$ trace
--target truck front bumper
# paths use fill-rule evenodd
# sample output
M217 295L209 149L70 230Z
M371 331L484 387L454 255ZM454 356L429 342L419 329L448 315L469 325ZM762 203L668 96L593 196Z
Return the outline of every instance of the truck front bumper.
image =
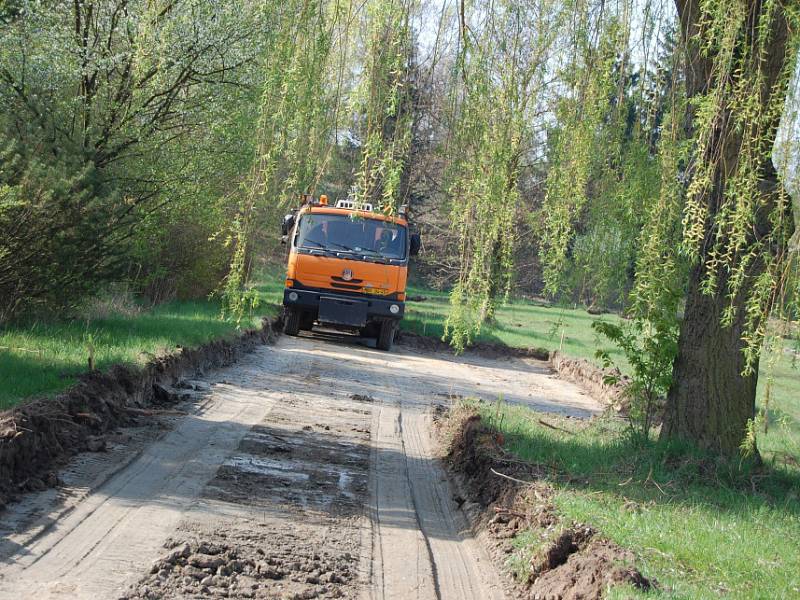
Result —
M283 305L287 307L299 309L312 314L315 320L334 324L361 327L370 322L381 321L389 319L400 320L404 314L404 301L389 300L362 294L342 294L332 290L314 290L291 288L287 287L284 291Z

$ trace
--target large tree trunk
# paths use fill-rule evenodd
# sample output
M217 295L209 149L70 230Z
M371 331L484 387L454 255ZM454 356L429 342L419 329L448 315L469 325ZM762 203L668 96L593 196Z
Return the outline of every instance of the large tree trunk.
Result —
M741 375L745 366L742 337L744 326L742 312L729 328L722 325L722 311L730 301L722 294L706 295L699 289L703 276L702 268L698 267L691 274L684 317L681 325L678 354L673 371L673 384L669 392L662 433L662 437L687 439L698 446L718 453L729 454L736 451L745 436L747 420L754 417L757 379L757 370L747 378Z
M729 327L722 326L723 311L732 302L727 295L727 281L724 273L720 273L716 294L708 295L701 290L706 253L710 248L712 220L723 205L726 180L736 169L742 133L736 130L731 118L723 118L712 133L715 143L711 153L722 157L714 173L714 186L705 199L709 212L706 228L706 243L701 251L699 263L691 273L684 317L680 331L678 355L673 370L673 383L668 395L662 437L683 439L720 454L735 454L745 436L748 419L754 418L758 367L751 376L741 376L745 366L743 352L744 310L748 290L744 289L732 300L737 314ZM713 57L702 55L698 39L700 15L697 0L676 0L686 52L686 85L689 98L704 94L718 82L713 71ZM760 94L762 107L766 107L785 70L788 45L788 24L785 14L779 8L770 24L772 35L763 69L765 76ZM762 192L766 201L753 232L754 239L768 234L770 225L767 217L779 190L778 177L770 160L767 156L760 167ZM740 37L738 42L743 50L757 42L752 36L758 29L762 5L761 0L751 0L749 4L750 18L748 32ZM766 265L758 259L749 268L750 282L762 274ZM687 122L691 134L693 115L690 101ZM779 118L770 129L773 142L779 123ZM739 73L732 73L731 77L734 81Z

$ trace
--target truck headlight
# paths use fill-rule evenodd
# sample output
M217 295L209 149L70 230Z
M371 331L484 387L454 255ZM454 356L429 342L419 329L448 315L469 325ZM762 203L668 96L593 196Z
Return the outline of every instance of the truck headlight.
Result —
M393 314L398 314L400 310L400 307L396 304L392 304L389 308L390 312Z
M297 293L293 291L291 292L290 292L288 296L289 300L293 302L297 301L299 297Z

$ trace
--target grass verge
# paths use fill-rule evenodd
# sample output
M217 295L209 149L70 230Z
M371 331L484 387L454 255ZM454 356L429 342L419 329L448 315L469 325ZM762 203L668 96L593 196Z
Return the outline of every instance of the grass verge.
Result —
M39 322L8 325L0 330L0 409L7 409L26 398L53 395L73 385L80 374L88 370L90 347L93 353L95 368L103 370L116 363L142 365L156 355L173 350L178 346L197 347L211 340L235 335L237 330L234 323L220 319L220 305L210 301L187 301L169 303L133 315L113 314L94 320L76 320L46 323ZM276 309L265 301L255 313L241 325L245 328L254 327L260 322L260 317L275 313Z
M607 350L625 373L627 364L620 352L592 329L592 323L598 320L621 322L620 317L614 314L592 315L583 310L551 305L541 302L516 299L498 308L495 323L484 326L478 340L500 343L513 347L534 347L561 351L567 356L595 361L596 349ZM761 406L766 393L767 381L771 378L767 431L760 429L758 437L758 445L763 457L770 462L800 469L800 377L796 355L781 348L774 361L763 358L759 381L758 399ZM401 327L423 335L441 337L444 333L444 325L449 309L449 297L447 293L434 291L419 287L409 287L409 297L421 297L425 300L407 303L405 316ZM774 365L770 374L768 365L771 361Z
M488 405L476 402L470 405L488 423L501 432L506 451L534 466L554 491L552 501L562 519L591 525L612 541L634 552L638 567L646 577L658 580L660 589L646 592L631 588L613 589L609 597L622 598L795 598L800 597L800 479L798 472L769 466L756 470L713 460L680 447L658 444L638 446L627 440L617 419L597 419L585 422L539 414L520 407ZM523 577L530 557L536 554L541 536L534 531L517 534L507 566ZM540 419L555 427L542 426Z

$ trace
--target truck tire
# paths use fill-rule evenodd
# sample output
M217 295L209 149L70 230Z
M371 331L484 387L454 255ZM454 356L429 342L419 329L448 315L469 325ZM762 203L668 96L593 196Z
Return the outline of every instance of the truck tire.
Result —
M295 336L299 335L301 314L297 309L287 308L284 315L284 325L283 330L286 335Z
M392 320L387 320L382 323L380 329L376 344L377 348L384 351L390 351L393 345L397 326L397 322Z

